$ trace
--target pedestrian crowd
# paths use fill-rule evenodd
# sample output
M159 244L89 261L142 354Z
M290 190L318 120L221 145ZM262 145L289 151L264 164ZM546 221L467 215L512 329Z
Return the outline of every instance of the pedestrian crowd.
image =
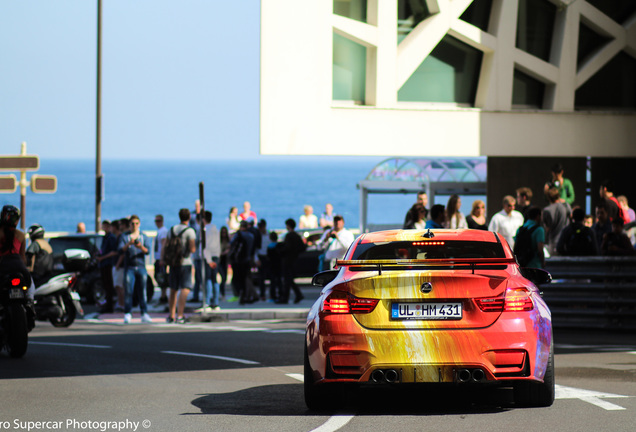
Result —
M164 226L164 215L155 215L156 235L154 241L140 229L141 221L136 215L112 221L106 220L101 224L104 236L97 260L106 294L100 313L124 312L124 324L132 321L132 307L138 303L142 322L151 322L146 299L146 288L154 289L155 281L161 292L158 304L165 304L169 323L184 323L189 321L185 314L186 302L204 302L203 307L210 311L219 310L221 301L236 302L242 305L262 301L288 304L293 293L293 303L299 303L305 297L295 282L297 261L308 245L308 241L296 231L296 227L305 230L323 230L322 239L308 246L323 251L320 265L325 269L335 265L335 260L343 257L355 236L344 227L344 217L334 214L332 205L328 203L320 218L313 214L313 207L306 205L298 223L292 218L285 220L286 231L280 234L269 230L265 219L259 219L247 200L241 213L236 206L231 208L223 226L219 230L214 223L212 212L202 210L198 199L193 210L183 208L178 211L179 223L171 227ZM145 262L152 248L154 259L154 282L147 272ZM231 284L227 283L231 273ZM228 285L232 290L226 293Z
M403 225L403 229L449 228L465 228L486 230L500 233L513 249L522 266L542 268L548 256L636 255L636 216L624 195L615 197L612 181L603 181L599 191L599 202L593 215L586 214L580 206L575 205L575 194L572 182L564 176L564 170L561 164L555 164L551 170L551 179L544 186L545 205L533 204L533 191L527 187L516 188L516 196L507 195L502 198L502 209L487 220L484 201L476 200L472 203L470 214L465 215L460 212L461 198L455 194L451 195L446 206L437 203L428 209L428 197L424 190L417 194L417 201L407 212Z
M221 300L243 304L265 301L283 304L300 302L305 297L295 281L299 259L308 247L319 252L316 272L334 267L337 259L342 259L356 237L346 228L343 216L336 214L332 205L328 202L319 218L310 205L305 205L297 223L293 218L285 220L285 232L270 231L264 218L259 220L249 201L244 201L241 213L237 207L231 207L224 225L217 229L212 212L203 210L197 200L193 211L183 207L178 213L179 223L170 227L165 226L162 214L155 215L156 235L154 240L142 231L140 218L135 215L111 221L105 220L102 225L104 236L97 258L98 265L106 295L101 308L102 313L124 311L124 323L131 322L133 305L139 305L142 322L151 322L145 292L159 286L161 293L158 304L166 304L167 322L186 323L185 309L187 301L203 303L202 308L219 311ZM488 220L483 200L473 200L469 215L461 212L461 196L452 194L446 205L436 204L428 208L428 197L425 191L418 192L416 203L408 210L403 223L403 229L477 229L500 233L511 246L521 266L543 268L548 256L635 255L636 217L625 196L615 196L612 181L603 181L599 191L599 201L592 216L575 204L575 192L571 181L564 177L563 167L558 163L551 169L551 179L544 186L545 205L533 204L534 195L529 187L519 187L513 194L502 197L502 208ZM28 231L31 243L24 253L24 261L36 284L48 279L52 265L51 248L44 239L44 228L34 224ZM145 261L152 248L154 260L154 282L148 274ZM308 240L307 231L315 230L321 235L318 241ZM81 221L77 226L77 233L85 232L85 226Z

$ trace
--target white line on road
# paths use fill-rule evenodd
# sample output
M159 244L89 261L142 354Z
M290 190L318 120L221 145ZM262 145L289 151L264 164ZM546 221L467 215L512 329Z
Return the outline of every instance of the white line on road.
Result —
M349 421L355 417L354 415L338 415L330 417L328 421L319 427L310 432L334 432L345 426ZM305 375L301 374L290 373L285 375L304 383L304 376Z
M302 374L288 373L290 374L286 374L286 376L291 377L289 378L295 379L301 382L304 382L304 375Z
M351 420L356 416L350 415L337 415L331 417L328 421L319 427L310 432L333 432L343 427Z
M254 361L221 356L210 355L194 353L190 353L173 351L161 351L161 353L178 355L198 357L215 359L251 365L259 365L260 363Z
M558 385L555 385L555 399L579 399L597 406L606 410L625 410L626 408L620 406L601 399L608 398L626 398L631 396L618 395L616 394L597 392L589 390L580 389Z
M29 343L30 344L43 345L60 346L79 347L88 348L109 349L113 346L98 345L78 344L72 343L50 342L32 341L33 340L29 341Z

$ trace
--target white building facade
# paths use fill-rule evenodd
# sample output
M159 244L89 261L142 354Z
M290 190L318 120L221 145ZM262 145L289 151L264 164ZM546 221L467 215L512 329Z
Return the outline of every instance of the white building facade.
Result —
M261 154L310 155L467 156L549 156L636 157L636 2L631 0L261 0Z

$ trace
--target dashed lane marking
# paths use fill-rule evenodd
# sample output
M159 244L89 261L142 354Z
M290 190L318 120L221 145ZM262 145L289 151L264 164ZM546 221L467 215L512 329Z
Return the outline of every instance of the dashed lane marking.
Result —
M161 353L168 354L197 357L208 358L232 362L251 365L259 365L260 363L254 361L229 357L203 354L172 351L161 351Z

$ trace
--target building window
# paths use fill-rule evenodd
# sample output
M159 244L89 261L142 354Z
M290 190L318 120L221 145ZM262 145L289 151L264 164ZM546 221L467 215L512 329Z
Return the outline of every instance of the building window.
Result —
M545 90L545 84L538 80L518 70L514 70L513 87L513 100L512 102L513 108L520 109L542 109Z
M452 37L447 34L398 92L398 101L405 102L441 102L474 105L483 53Z
M367 0L334 0L333 5L333 13L352 19L363 22L367 22Z
M636 110L636 79L636 59L622 52L616 56L577 90L575 96L575 109L580 110L609 109L632 110Z
M492 0L474 0L461 16L460 19L473 25L479 28L484 32L488 31L489 20L492 7Z
M550 60L550 51L555 19L556 9L555 5L546 0L519 0L518 18L517 27L516 47L546 61Z
M427 4L426 0L398 0L398 43L405 37L422 21L432 15L432 14Z
M587 2L595 7L615 21L622 24L623 23L636 12L636 2L633 0L587 0Z
M366 48L363 46L344 37L333 33L333 81L332 98L335 100L343 100L354 101L359 104L363 104L365 100L366 70Z
M600 35L581 22L579 28L579 36L577 58L577 66L581 67L592 55L598 51L612 39Z

